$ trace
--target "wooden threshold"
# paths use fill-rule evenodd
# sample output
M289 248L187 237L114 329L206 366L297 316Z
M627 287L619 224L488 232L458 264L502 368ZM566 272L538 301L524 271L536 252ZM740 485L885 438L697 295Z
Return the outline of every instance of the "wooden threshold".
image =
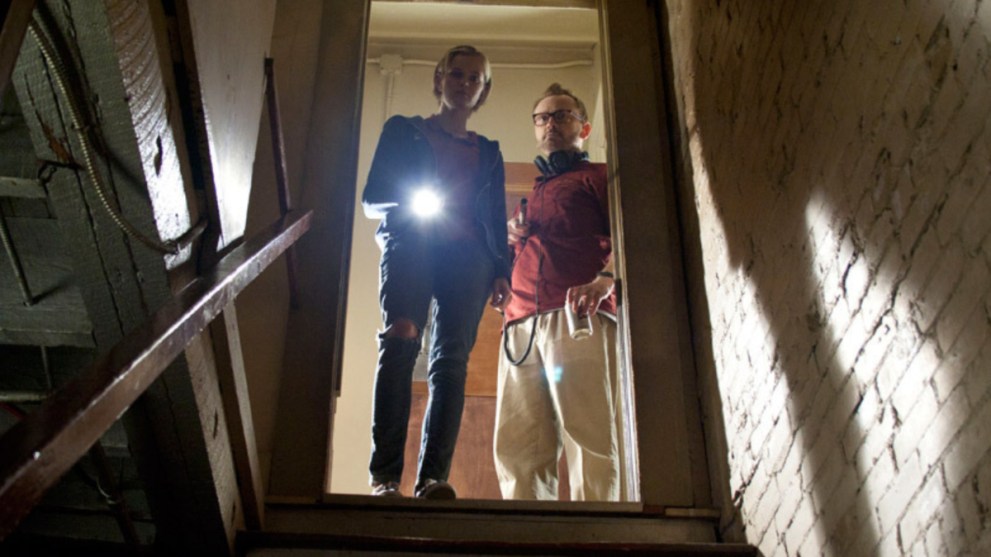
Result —
M629 505L604 511L602 506L577 504L568 507L552 502L545 505L523 504L519 502L441 501L409 500L381 504L366 503L362 505L326 504L307 506L267 505L264 535L274 539L306 539L320 543L329 543L344 536L399 540L420 539L449 543L502 543L509 539L521 544L554 544L564 540L574 543L715 543L717 524L707 519L671 518L637 512L638 505Z
M259 557L267 555L266 549L306 548L347 550L361 552L470 554L565 555L647 554L654 555L756 555L754 548L746 545L716 543L717 521L713 519L711 509L694 509L699 516L670 517L663 512L651 512L639 503L577 503L467 500L430 501L330 494L321 504L267 504L265 531L238 533L238 554Z

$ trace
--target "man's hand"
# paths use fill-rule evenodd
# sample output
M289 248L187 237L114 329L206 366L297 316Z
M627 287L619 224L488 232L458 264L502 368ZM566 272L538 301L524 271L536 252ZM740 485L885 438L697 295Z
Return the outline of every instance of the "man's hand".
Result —
M494 280L492 287L492 294L490 300L490 305L497 310L502 312L511 299L512 295L509 283L507 279L503 277L499 277Z
M516 218L511 218L507 223L508 240L510 245L515 245L526 239L530 234L528 224L520 224Z
M589 283L569 288L566 297L566 303L571 305L572 309L576 315L581 317L594 314L597 310L602 300L608 297L612 291L615 285L614 279L610 277L599 276Z

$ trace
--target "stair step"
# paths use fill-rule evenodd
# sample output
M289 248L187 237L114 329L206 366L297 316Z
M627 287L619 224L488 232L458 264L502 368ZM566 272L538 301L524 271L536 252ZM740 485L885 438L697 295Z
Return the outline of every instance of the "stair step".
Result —
M318 540L308 537L271 536L264 534L254 533L238 537L239 555L250 557L266 557L354 555L393 555L426 554L458 556L505 555L570 556L651 555L659 556L738 557L759 557L756 548L746 544L722 543L648 543L598 542L576 543L567 541L535 543L531 542L497 541L456 541L409 537L399 538L364 536L338 536Z
M299 555L351 555L355 554L396 555L423 553L446 555L669 555L756 556L756 550L749 545L715 543L715 523L709 518L674 518L644 512L640 505L631 503L609 504L558 503L462 500L445 502L408 499L387 502L377 499L357 496L334 505L267 505L264 532L238 532L239 554L260 557Z

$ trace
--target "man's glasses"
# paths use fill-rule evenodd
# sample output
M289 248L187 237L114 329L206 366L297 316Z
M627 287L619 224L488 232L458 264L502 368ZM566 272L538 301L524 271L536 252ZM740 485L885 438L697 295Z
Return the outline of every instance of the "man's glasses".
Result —
M584 121L584 118L578 113L569 109L562 109L552 112L542 112L532 114L533 123L537 126L544 126L548 124L551 119L553 119L555 123L561 124L569 121L573 118L579 121Z

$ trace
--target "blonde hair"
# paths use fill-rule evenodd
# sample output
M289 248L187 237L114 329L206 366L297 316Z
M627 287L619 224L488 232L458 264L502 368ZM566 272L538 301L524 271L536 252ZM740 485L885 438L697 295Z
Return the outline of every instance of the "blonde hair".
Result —
M492 79L492 73L490 63L488 59L481 51L470 45L459 45L449 49L439 61L435 67L434 80L434 88L433 92L435 97L439 102L441 98L441 92L439 86L439 78L443 77L449 68L454 58L458 56L467 56L478 57L482 59L484 65L483 86L486 90L491 89ZM487 97L487 92L480 97L477 104L473 107L473 111L478 109L484 102Z

